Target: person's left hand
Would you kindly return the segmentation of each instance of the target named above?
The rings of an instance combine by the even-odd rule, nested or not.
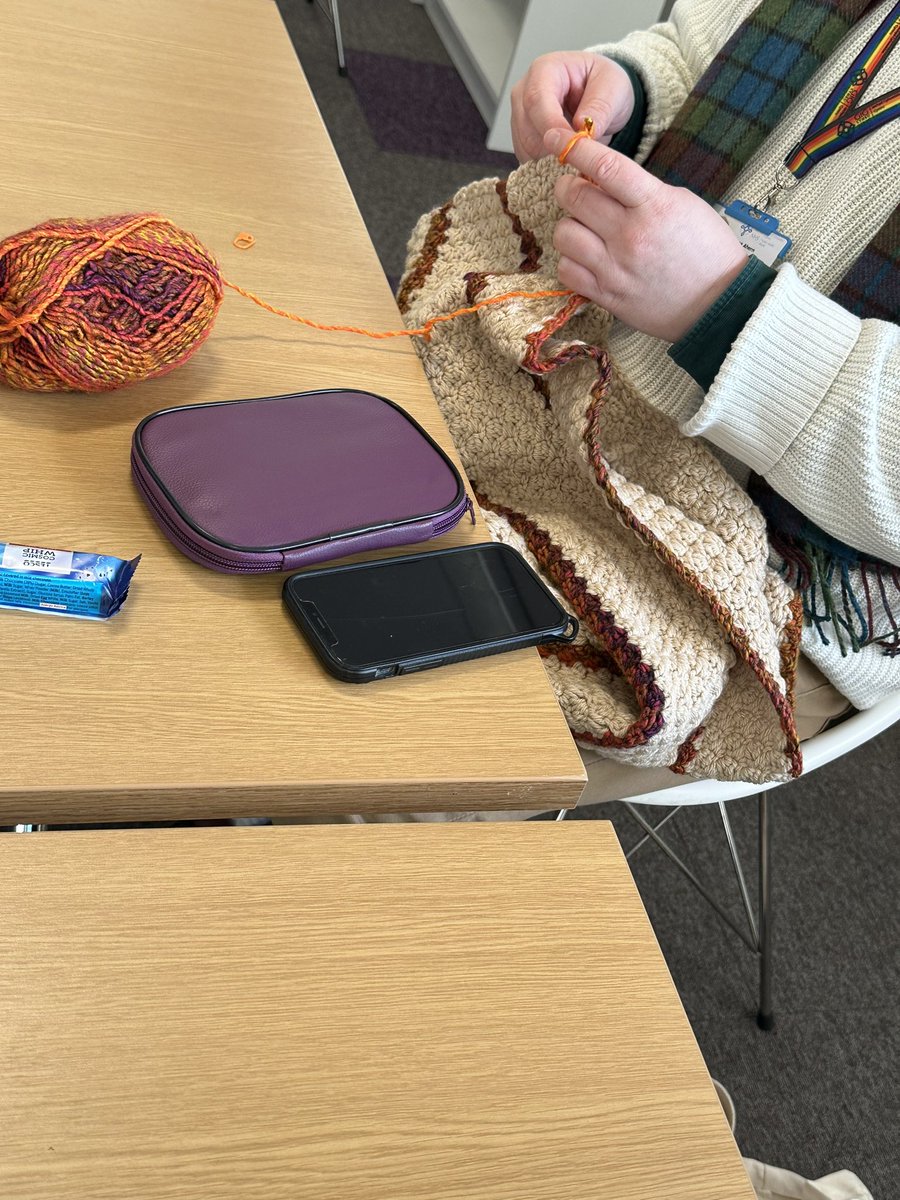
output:
[[[690,191],[664,184],[630,159],[587,137],[575,143],[566,160],[586,178],[566,174],[557,181],[555,198],[567,214],[556,227],[553,243],[560,255],[557,277],[564,286],[594,301],[630,327],[673,343],[683,336],[743,269],[749,258],[734,234],[712,207]],[[568,141],[563,133],[553,130],[544,138],[547,150],[558,155]]]

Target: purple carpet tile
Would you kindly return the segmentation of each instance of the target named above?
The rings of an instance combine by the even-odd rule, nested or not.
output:
[[[385,151],[490,165],[510,172],[517,164],[513,155],[485,149],[487,127],[461,79],[453,67],[369,52],[346,50],[348,73],[375,141]]]

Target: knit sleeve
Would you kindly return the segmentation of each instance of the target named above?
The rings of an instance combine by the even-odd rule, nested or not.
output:
[[[877,319],[862,320],[803,281],[790,264],[781,267],[776,279],[734,343],[698,411],[680,425],[687,435],[701,435],[764,477],[776,491],[833,536],[867,554],[900,566],[900,327]]]
[[[609,143],[611,148],[630,158],[634,158],[642,142],[644,124],[646,115],[646,99],[641,78],[626,62],[621,65],[628,75],[632,86],[633,96],[633,106],[631,115],[623,128],[614,135]]]
[[[740,273],[683,337],[669,348],[667,354],[707,392],[737,337],[777,276],[777,271],[751,255],[746,265]]]
[[[619,42],[589,47],[592,52],[610,56],[631,69],[640,77],[647,97],[647,110],[642,139],[635,158],[641,163],[671,122],[690,91],[715,54],[737,26],[755,7],[757,0],[677,0],[668,21],[629,34]]]

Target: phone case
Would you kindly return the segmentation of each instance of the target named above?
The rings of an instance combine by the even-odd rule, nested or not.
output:
[[[474,507],[455,465],[411,416],[391,401],[365,391],[341,389],[170,408],[150,414],[136,427],[132,447],[132,472],[138,488],[164,535],[191,560],[218,571],[248,573],[283,571],[376,548],[417,543],[449,531],[468,511],[474,524]]]
[[[318,610],[302,597],[302,585],[305,578],[348,574],[348,586],[352,586],[352,573],[419,559],[427,556],[464,554],[473,550],[476,546],[462,546],[315,570],[302,571],[289,577],[284,583],[282,595],[285,605],[322,664],[328,672],[344,682],[362,683],[483,657],[515,649],[539,645],[549,641],[573,641],[579,631],[578,621],[562,607],[540,578],[516,551],[502,543],[479,543],[475,545],[494,545],[499,552],[515,555],[520,565],[544,592],[558,613],[558,622],[543,629],[480,644],[353,668],[331,652],[333,635]]]

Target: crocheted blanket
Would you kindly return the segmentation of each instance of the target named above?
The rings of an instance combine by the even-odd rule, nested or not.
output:
[[[662,766],[697,777],[762,782],[785,779],[802,771],[791,698],[802,620],[798,597],[769,566],[765,522],[749,498],[702,442],[685,436],[637,393],[603,349],[610,315],[579,296],[506,301],[438,326],[420,349],[425,368],[474,487],[492,536],[519,549],[581,622],[581,633],[574,644],[543,648],[545,666],[576,739],[632,764]],[[421,218],[410,240],[408,262],[397,298],[409,327],[509,290],[559,290],[551,233],[560,215],[552,191],[561,167],[551,157],[519,168],[506,180],[485,179],[461,189],[449,203]]]

